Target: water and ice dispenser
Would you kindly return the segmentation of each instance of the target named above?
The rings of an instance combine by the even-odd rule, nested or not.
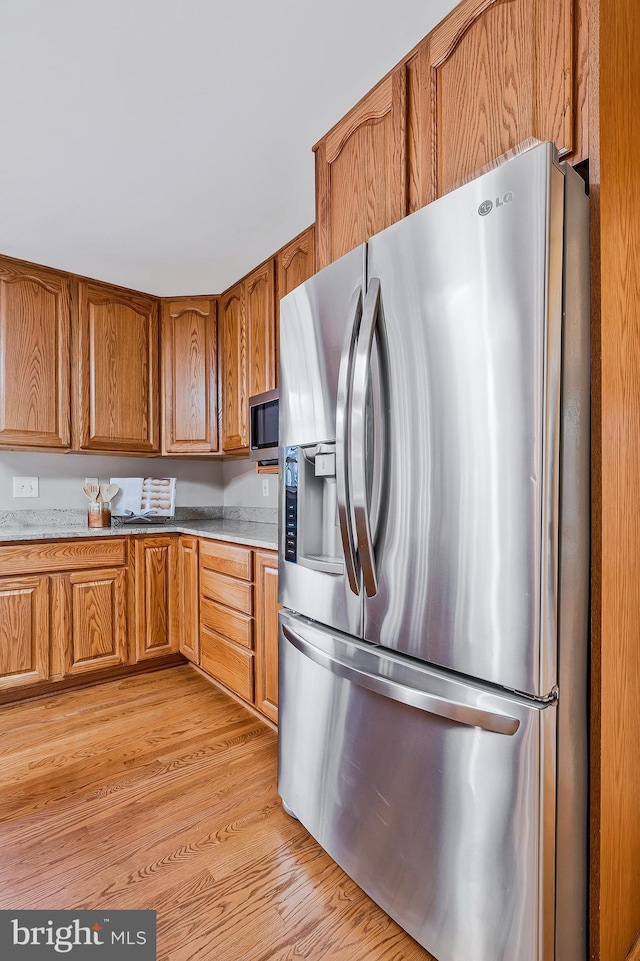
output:
[[[343,574],[342,548],[338,514],[336,475],[336,443],[321,443],[312,445],[285,448],[285,560],[322,572],[337,574]]]

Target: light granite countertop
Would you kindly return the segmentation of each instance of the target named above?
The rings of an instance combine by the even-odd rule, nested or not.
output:
[[[42,540],[52,540],[139,535],[137,534],[158,535],[173,533],[182,533],[240,544],[270,550],[277,550],[278,544],[277,524],[225,518],[209,518],[201,519],[191,518],[163,524],[126,525],[90,529],[86,526],[47,524],[32,524],[21,526],[0,526],[0,543]]]

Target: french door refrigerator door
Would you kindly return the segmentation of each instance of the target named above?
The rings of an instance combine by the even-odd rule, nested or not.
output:
[[[285,607],[350,634],[362,634],[362,603],[350,498],[350,480],[348,470],[348,433],[353,357],[362,313],[365,255],[363,245],[333,263],[283,298],[280,305],[280,505],[279,602]]]
[[[554,835],[556,704],[499,695],[487,685],[465,682],[394,653],[323,630],[305,620],[280,613],[280,716],[278,789],[285,804],[335,860],[397,922],[440,961],[548,961],[554,957]]]
[[[556,684],[556,621],[558,461],[562,287],[563,174],[553,162],[553,146],[544,143],[463,186],[373,237],[368,245],[369,292],[379,283],[377,322],[386,340],[388,379],[384,408],[388,422],[385,442],[370,460],[379,459],[387,468],[386,525],[375,546],[375,584],[365,602],[365,639],[491,683],[544,698]],[[364,407],[353,402],[354,436],[366,438]],[[363,365],[356,373],[353,398],[366,395],[368,373]],[[358,476],[363,474],[361,444],[353,441]]]

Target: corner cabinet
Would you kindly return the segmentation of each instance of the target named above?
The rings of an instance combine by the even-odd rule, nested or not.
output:
[[[102,451],[150,454],[159,452],[158,379],[159,368],[158,347],[158,302],[153,298],[100,284],[79,281],[77,285],[77,325],[74,354],[75,448],[84,451]]]
[[[165,300],[162,305],[161,329],[162,365],[163,379],[162,454],[210,454],[218,451],[218,433],[217,396],[218,392],[216,299],[211,298]]]
[[[316,168],[316,215],[317,269],[323,268],[386,227],[404,217],[407,212],[406,165],[406,73],[403,63],[375,87],[314,147]]]
[[[70,385],[71,285],[69,276],[0,257],[0,447],[64,450],[71,445]]]
[[[273,257],[220,297],[220,318],[222,405],[222,450],[226,453],[247,454],[249,446],[248,401],[251,395],[272,389],[276,386],[275,270]]]

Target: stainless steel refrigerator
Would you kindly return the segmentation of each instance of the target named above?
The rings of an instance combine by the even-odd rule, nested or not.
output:
[[[280,488],[279,791],[285,806],[369,895],[439,961],[585,961],[587,909],[587,672],[589,547],[589,347],[588,202],[581,177],[558,159],[552,144],[541,144],[469,182],[370,239],[282,299],[280,339]]]

